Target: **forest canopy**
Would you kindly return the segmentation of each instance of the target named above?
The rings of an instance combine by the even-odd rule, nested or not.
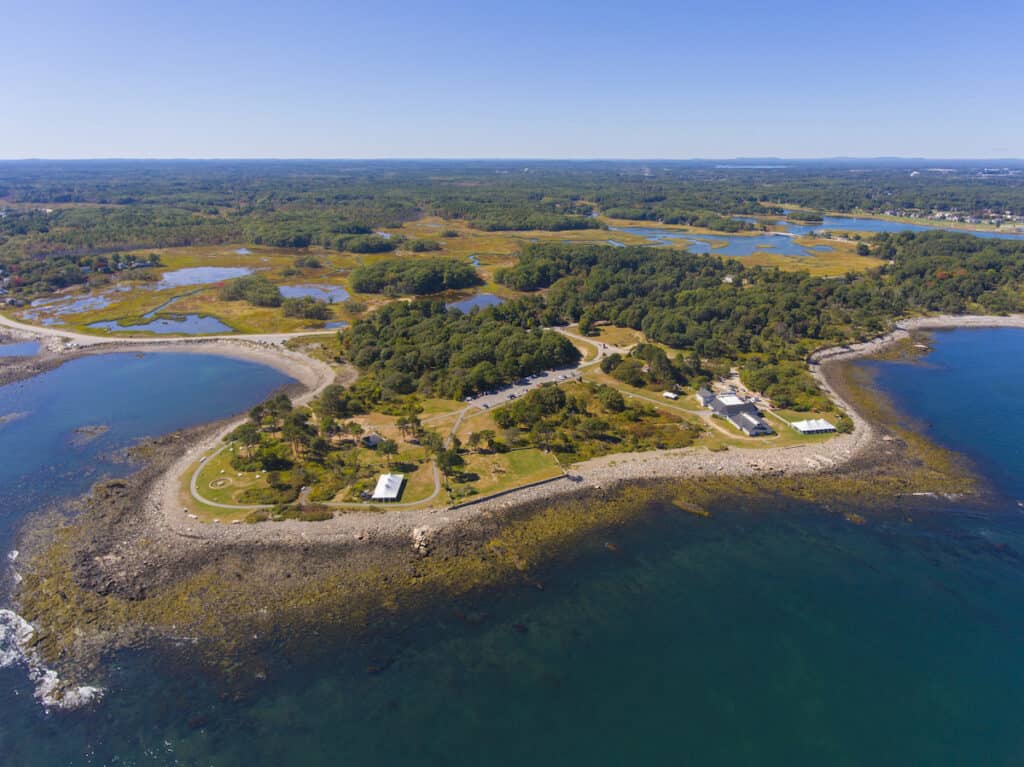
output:
[[[442,302],[419,300],[411,302],[396,302],[383,307],[368,318],[357,322],[342,338],[342,347],[347,358],[388,392],[401,395],[416,392],[429,396],[459,399],[510,383],[520,378],[546,370],[575,365],[581,356],[571,342],[556,332],[541,329],[535,304],[523,303],[519,306],[494,307],[470,314],[447,311]]]
[[[448,290],[462,289],[479,285],[483,283],[472,264],[443,258],[422,258],[418,259],[390,259],[355,268],[351,273],[350,282],[353,289],[361,293],[385,293],[395,295],[428,295]]]

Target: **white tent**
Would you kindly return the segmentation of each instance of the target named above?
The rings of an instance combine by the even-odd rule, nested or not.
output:
[[[803,434],[814,434],[835,432],[837,428],[824,419],[811,419],[800,421],[792,422],[791,425],[794,429]]]
[[[403,474],[382,474],[379,478],[372,495],[372,499],[378,501],[396,501],[400,495],[405,478]]]

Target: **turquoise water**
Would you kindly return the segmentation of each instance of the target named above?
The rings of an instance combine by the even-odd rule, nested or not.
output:
[[[879,382],[939,439],[966,451],[993,479],[998,493],[982,503],[916,497],[891,510],[865,509],[866,525],[851,525],[840,513],[777,498],[721,499],[707,520],[658,503],[638,510],[636,522],[584,540],[573,552],[531,573],[544,589],[518,584],[377,624],[370,640],[343,639],[326,626],[297,652],[269,648],[262,656],[268,678],[236,688],[193,670],[186,653],[139,652],[115,657],[106,696],[93,710],[45,715],[23,690],[15,672],[0,672],[0,751],[12,765],[40,765],[526,765],[1020,765],[1024,746],[1019,710],[1024,678],[1024,516],[1015,504],[1024,461],[1009,436],[993,438],[993,423],[1006,434],[1024,433],[1024,408],[1012,401],[1024,367],[1024,330],[973,330],[936,334],[936,351],[921,364],[873,363]]]

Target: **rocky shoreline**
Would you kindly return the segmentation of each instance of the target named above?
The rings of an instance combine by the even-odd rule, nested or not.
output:
[[[688,449],[608,456],[573,466],[565,479],[457,508],[345,513],[325,522],[288,521],[250,525],[199,524],[189,520],[169,493],[181,491],[181,472],[201,446],[215,442],[233,422],[224,421],[151,440],[134,452],[144,466],[131,476],[99,483],[76,507],[72,521],[54,527],[52,519],[39,522],[34,544],[24,543],[18,604],[24,618],[40,628],[31,649],[69,680],[91,680],[104,652],[157,638],[209,638],[219,647],[236,646],[251,628],[322,621],[363,625],[372,611],[436,588],[457,590],[507,577],[528,578],[530,557],[553,540],[568,543],[583,531],[619,518],[627,512],[594,510],[640,499],[647,493],[673,494],[683,484],[695,491],[735,487],[734,481],[762,488],[793,482],[821,482],[821,493],[845,492],[850,476],[862,492],[895,495],[901,488],[918,489],[900,480],[880,486],[870,467],[885,464],[891,477],[900,472],[900,440],[870,424],[851,400],[843,372],[848,358],[875,353],[916,329],[953,326],[945,317],[907,322],[880,339],[819,354],[810,362],[813,375],[854,421],[854,432],[820,443],[785,448],[712,450]],[[247,349],[233,341],[222,351],[277,359],[276,365],[298,378],[306,397],[335,379],[333,368],[279,348]],[[1008,318],[970,318],[959,326],[1003,325]],[[220,342],[188,345],[198,353],[221,353]],[[292,354],[310,362],[300,374],[290,363]]]

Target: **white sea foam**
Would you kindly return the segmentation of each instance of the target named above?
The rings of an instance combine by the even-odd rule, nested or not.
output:
[[[40,662],[38,658],[28,645],[34,634],[34,629],[29,623],[16,613],[7,609],[0,609],[0,668],[8,668],[18,665],[27,666],[29,680],[35,685],[35,697],[46,709],[71,709],[83,706],[98,699],[102,694],[102,688],[90,686],[68,687],[62,683],[57,673]]]

